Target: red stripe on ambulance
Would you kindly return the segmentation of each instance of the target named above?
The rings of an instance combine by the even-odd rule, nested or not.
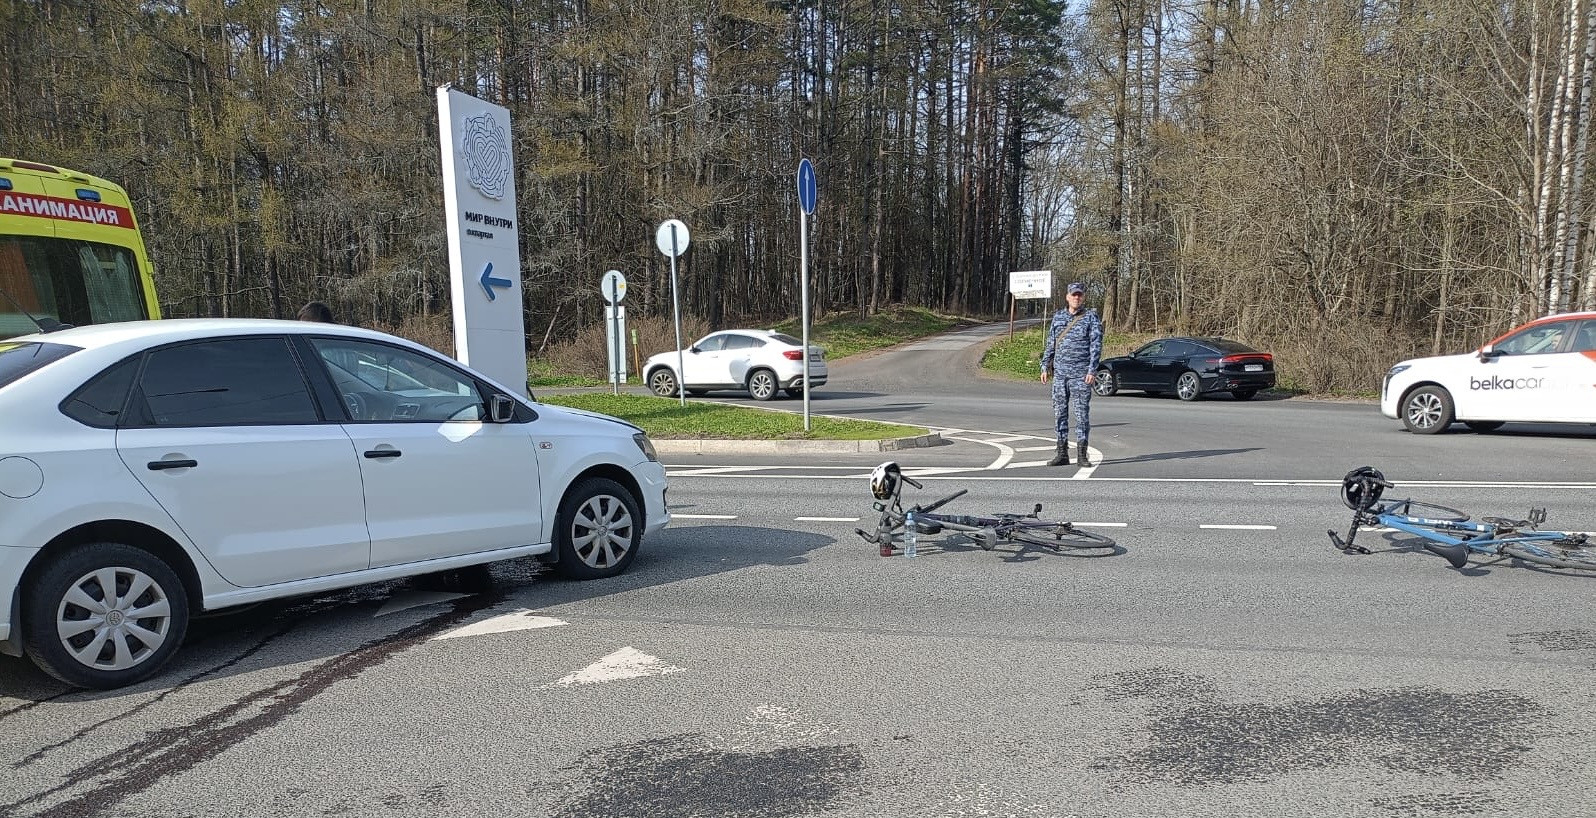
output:
[[[0,193],[0,213],[63,220],[131,229],[135,227],[130,208],[91,202],[23,193]]]

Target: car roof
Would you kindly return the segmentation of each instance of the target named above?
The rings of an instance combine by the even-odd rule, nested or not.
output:
[[[345,325],[269,319],[221,318],[196,318],[192,319],[165,319],[93,324],[45,333],[39,333],[7,339],[11,343],[59,343],[87,349],[120,345],[129,342],[148,345],[233,334],[271,334],[282,333],[347,335],[372,339],[395,340],[393,335]]]

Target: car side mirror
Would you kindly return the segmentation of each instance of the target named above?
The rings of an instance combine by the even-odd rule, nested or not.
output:
[[[1481,362],[1485,362],[1500,357],[1503,353],[1495,348],[1490,344],[1486,344],[1479,349],[1478,353],[1478,357]]]
[[[489,400],[489,420],[493,423],[508,423],[515,417],[515,401],[507,395],[495,394]]]
[[[695,345],[689,347],[688,351],[694,354],[698,354],[701,351],[700,348]]]

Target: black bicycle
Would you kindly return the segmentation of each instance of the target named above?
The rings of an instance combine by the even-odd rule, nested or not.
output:
[[[1546,518],[1545,508],[1532,508],[1524,520],[1490,516],[1474,519],[1460,510],[1410,499],[1382,500],[1383,491],[1394,487],[1378,469],[1364,465],[1343,477],[1342,501],[1355,515],[1344,539],[1333,530],[1327,531],[1333,545],[1344,552],[1370,553],[1369,549],[1354,543],[1359,528],[1381,526],[1423,538],[1425,550],[1447,559],[1454,568],[1464,568],[1471,554],[1512,557],[1522,561],[1551,567],[1596,570],[1596,548],[1585,533],[1539,530]]]
[[[994,550],[1001,542],[1037,547],[1068,555],[1093,557],[1113,555],[1125,551],[1112,538],[1077,528],[1070,522],[1041,519],[1042,504],[1036,504],[1031,513],[999,513],[988,516],[955,515],[936,513],[937,509],[968,492],[962,490],[924,506],[902,507],[901,492],[904,484],[923,490],[922,484],[903,474],[895,461],[874,468],[871,478],[872,491],[876,499],[873,507],[880,515],[875,530],[856,529],[856,533],[867,542],[879,545],[881,556],[892,556],[903,542],[912,515],[915,534],[933,536],[949,531],[967,535],[983,550]]]

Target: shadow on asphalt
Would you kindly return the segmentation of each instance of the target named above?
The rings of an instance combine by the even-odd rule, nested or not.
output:
[[[1246,448],[1194,450],[1179,452],[1172,452],[1154,453],[1125,458],[1116,457],[1111,460],[1115,464],[1139,463],[1207,458],[1261,451],[1264,447],[1250,447]]]
[[[531,557],[213,612],[193,618],[183,645],[162,671],[144,683],[105,692],[70,688],[38,670],[28,659],[0,655],[0,693],[24,702],[0,710],[0,718],[58,698],[87,701],[128,697],[140,707],[152,696],[163,697],[185,687],[225,677],[303,664],[309,665],[294,680],[280,681],[281,673],[264,672],[261,695],[281,697],[288,688],[301,700],[463,624],[529,609],[538,610],[758,566],[783,566],[804,563],[807,554],[837,540],[814,533],[761,527],[708,525],[672,527],[647,538],[627,572],[608,579],[585,581],[565,580]],[[382,606],[396,598],[423,598],[430,594],[435,602],[384,615]],[[734,550],[718,544],[739,543]]]

